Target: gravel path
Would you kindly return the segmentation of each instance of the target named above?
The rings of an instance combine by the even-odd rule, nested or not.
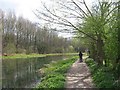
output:
[[[88,66],[87,67],[86,63],[82,62],[80,63],[78,59],[71,67],[68,72],[67,74],[65,88],[69,89],[72,88],[93,88],[94,87],[94,83],[93,85],[92,80],[90,72]]]

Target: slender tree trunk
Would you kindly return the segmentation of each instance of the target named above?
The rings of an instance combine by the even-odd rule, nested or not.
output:
[[[19,39],[18,34],[18,30],[17,32],[16,43],[16,53],[18,53],[18,37]]]
[[[0,24],[1,28],[0,26],[1,30],[0,33],[2,34],[1,38],[2,45],[2,48],[0,48],[1,50],[1,54],[3,54],[4,53],[2,49],[3,49],[5,45],[5,41],[3,40],[2,39],[6,38],[5,37],[4,22],[4,15],[2,10],[1,13],[1,23]]]
[[[36,52],[36,48],[37,44],[36,45],[37,41],[36,43],[37,39],[36,41],[37,38],[35,34],[34,36],[34,54]]]

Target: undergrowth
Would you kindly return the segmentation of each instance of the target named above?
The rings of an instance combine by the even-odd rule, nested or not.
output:
[[[53,89],[56,88],[64,88],[65,81],[66,77],[66,73],[67,71],[70,67],[76,60],[78,57],[75,57],[68,59],[55,62],[51,63],[48,65],[47,65],[40,70],[43,76],[40,83],[35,87],[38,89],[53,88]]]
[[[119,89],[120,87],[120,82],[119,82],[116,80],[115,79],[114,73],[113,72],[115,71],[111,71],[113,70],[109,67],[102,66],[98,66],[96,62],[92,59],[88,58],[86,61],[86,62],[90,69],[92,76],[93,81],[97,88],[110,88]]]

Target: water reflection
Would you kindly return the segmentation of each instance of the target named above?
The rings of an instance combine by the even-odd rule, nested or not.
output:
[[[11,59],[6,59],[2,61],[2,87],[5,88],[19,88],[30,87],[39,80],[40,80],[40,74],[36,71],[39,69],[42,67],[43,67],[44,64],[47,64],[51,62],[52,61],[61,60],[66,56],[50,56],[48,57],[33,58],[21,59],[15,59],[9,60]]]

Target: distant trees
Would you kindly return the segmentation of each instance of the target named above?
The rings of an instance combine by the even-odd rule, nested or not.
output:
[[[5,13],[1,10],[0,9],[0,13],[1,25],[0,26],[3,33],[2,32],[2,36],[3,40],[2,41],[3,53],[11,54],[16,53],[27,53],[25,54],[34,53],[55,53],[70,52],[67,50],[69,47],[69,43],[70,41],[64,38],[58,36],[57,32],[53,31],[52,29],[45,26],[43,28],[34,23],[33,23],[28,20],[23,18],[24,17],[18,17],[18,19],[14,13],[15,12],[11,12]]]

